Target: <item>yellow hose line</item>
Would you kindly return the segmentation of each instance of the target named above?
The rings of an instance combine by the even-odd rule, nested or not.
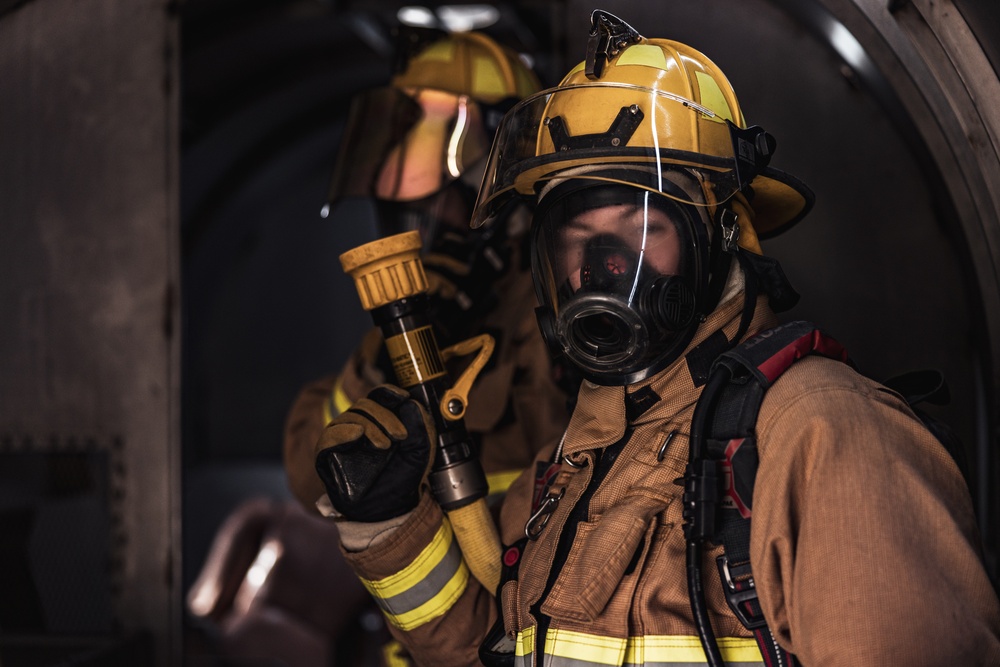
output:
[[[500,579],[501,565],[501,546],[497,529],[484,498],[447,513],[456,538],[469,568],[472,573],[488,591],[495,594]]]

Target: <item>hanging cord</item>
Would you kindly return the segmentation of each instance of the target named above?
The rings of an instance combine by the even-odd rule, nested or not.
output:
[[[696,407],[692,421],[688,464],[684,478],[683,512],[686,543],[686,566],[689,595],[693,618],[710,667],[721,667],[725,665],[709,618],[703,587],[702,567],[703,543],[716,533],[716,508],[719,498],[719,484],[716,461],[704,458],[704,426],[718,396],[730,379],[729,372],[715,372],[711,377]]]

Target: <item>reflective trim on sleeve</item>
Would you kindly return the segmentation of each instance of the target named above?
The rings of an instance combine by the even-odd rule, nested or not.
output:
[[[323,404],[323,411],[324,425],[329,423],[332,419],[347,411],[351,407],[352,403],[343,388],[343,376],[338,376],[334,388]]]
[[[397,573],[376,581],[360,579],[392,625],[406,631],[412,630],[446,613],[465,590],[469,576],[469,571],[456,542],[449,522],[445,520],[431,541],[409,565]]]
[[[628,640],[550,628],[546,636],[544,664],[548,667],[591,667],[607,665],[630,667],[702,667],[708,663],[697,636],[635,636]],[[717,640],[727,667],[764,667],[764,661],[754,638],[724,637]],[[535,646],[535,628],[530,626],[517,634],[515,652],[515,667],[528,667],[532,662],[532,656]]]

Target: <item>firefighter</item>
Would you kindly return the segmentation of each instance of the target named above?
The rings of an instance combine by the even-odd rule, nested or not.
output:
[[[366,197],[375,202],[380,236],[418,229],[424,242],[423,260],[431,290],[431,319],[442,348],[479,333],[490,333],[497,343],[492,358],[473,386],[464,422],[477,441],[492,495],[499,496],[545,443],[560,433],[568,419],[567,401],[573,398],[578,377],[569,369],[553,365],[535,324],[533,288],[525,250],[529,215],[522,206],[505,210],[501,224],[473,231],[468,225],[496,125],[513,103],[541,88],[535,74],[515,53],[482,33],[455,33],[421,45],[389,86],[361,93],[353,102],[329,192],[332,204],[349,197]],[[291,408],[285,429],[284,460],[290,488],[297,499],[312,511],[325,490],[315,472],[315,444],[325,425],[375,386],[394,377],[378,329],[372,329],[340,371],[305,386]]]
[[[494,503],[543,446],[566,427],[577,375],[553,365],[535,324],[532,282],[524,249],[529,218],[524,208],[512,207],[489,229],[471,230],[469,222],[494,131],[507,108],[540,88],[536,75],[515,52],[482,33],[402,30],[399,36],[399,71],[386,86],[360,92],[351,103],[328,194],[330,207],[347,198],[363,198],[375,204],[379,236],[419,229],[424,243],[423,260],[430,286],[431,319],[442,347],[486,331],[496,343],[491,360],[472,386],[465,422],[477,446]],[[378,329],[368,332],[342,369],[306,385],[295,399],[286,422],[283,450],[285,472],[296,506],[254,499],[237,509],[216,537],[205,566],[187,599],[190,613],[217,628],[218,650],[233,658],[278,659],[292,665],[341,663],[407,665],[405,651],[387,637],[364,589],[338,556],[322,546],[337,541],[336,526],[322,520],[315,504],[325,492],[315,470],[315,444],[325,425],[393,373]],[[250,569],[262,559],[272,563],[263,582],[250,583]]]
[[[384,384],[353,405],[351,419],[334,418],[315,448],[346,559],[376,600],[398,638],[421,665],[638,665],[643,664],[1000,665],[1000,605],[981,560],[971,499],[956,463],[901,397],[839,361],[814,353],[789,366],[764,395],[755,427],[758,456],[748,554],[753,571],[731,572],[712,543],[692,563],[689,530],[699,499],[691,467],[692,418],[714,361],[740,342],[777,329],[775,310],[789,307],[796,298],[776,263],[762,254],[758,239],[785,230],[809,212],[813,197],[805,185],[768,165],[776,142],[759,127],[748,127],[733,90],[720,69],[700,52],[674,40],[648,39],[607,12],[594,11],[587,57],[554,88],[534,95],[509,113],[499,128],[472,224],[490,226],[512,197],[532,203],[531,258],[543,337],[585,377],[568,428],[510,488],[499,514],[504,572],[498,590],[486,590],[471,576],[445,517],[425,488],[433,427],[424,410],[401,389]],[[728,602],[724,584],[753,599],[767,626],[747,629]],[[717,569],[718,576],[691,579],[690,571]],[[411,465],[379,467],[390,454]],[[352,480],[367,479],[363,504]]]

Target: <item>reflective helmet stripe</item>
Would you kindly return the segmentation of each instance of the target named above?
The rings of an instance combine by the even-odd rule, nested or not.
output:
[[[489,488],[489,494],[500,494],[505,493],[514,481],[524,471],[520,469],[515,470],[505,470],[487,474],[487,480]]]

